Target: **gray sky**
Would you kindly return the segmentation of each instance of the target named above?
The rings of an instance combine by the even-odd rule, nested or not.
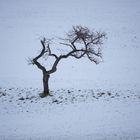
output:
[[[140,46],[139,48],[140,41],[139,34],[140,26],[140,8],[139,10],[140,1],[136,0],[125,0],[121,1],[113,0],[104,1],[100,0],[96,1],[92,0],[56,0],[13,0],[0,0],[0,43],[1,41],[0,50],[0,72],[1,84],[3,80],[8,81],[15,78],[33,81],[32,79],[41,79],[41,73],[36,67],[32,66],[28,66],[26,59],[29,57],[35,56],[37,52],[41,46],[39,40],[42,36],[52,37],[57,36],[64,37],[65,33],[70,29],[72,25],[83,25],[88,27],[92,29],[104,31],[107,33],[108,38],[105,42],[104,55],[104,62],[97,66],[85,59],[79,60],[77,61],[69,59],[64,61],[60,64],[58,72],[54,75],[54,79],[68,79],[72,81],[74,79],[86,79],[87,81],[90,79],[94,81],[101,81],[106,80],[115,81],[132,82],[132,83],[136,82],[140,83],[139,77],[138,77],[140,69],[140,62],[138,61],[140,58]]]

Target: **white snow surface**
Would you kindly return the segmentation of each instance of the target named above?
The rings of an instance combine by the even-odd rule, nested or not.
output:
[[[5,140],[36,140],[95,140],[140,140],[140,80],[139,76],[140,68],[140,10],[140,0],[62,0],[0,0],[0,139]],[[44,36],[51,38],[54,37],[65,37],[65,33],[71,29],[72,25],[82,25],[98,31],[106,31],[108,39],[103,43],[103,62],[98,65],[93,64],[85,58],[78,60],[70,58],[61,62],[56,73],[53,74],[50,79],[50,89],[53,96],[41,99],[38,94],[42,92],[42,73],[34,66],[29,66],[27,61],[28,57],[34,57],[41,48],[40,39]],[[45,61],[44,65],[49,66],[50,62]]]
[[[0,138],[5,139],[14,140],[21,139],[58,140],[77,140],[75,139],[84,140],[104,140],[106,139],[113,140],[111,139],[118,140],[122,139],[127,140],[140,140],[140,104],[140,91],[128,90],[120,91],[114,90],[108,91],[99,89],[97,90],[88,89],[84,90],[70,89],[72,90],[60,89],[55,91],[51,91],[52,97],[48,97],[43,99],[38,96],[40,89],[36,89],[28,88],[24,89],[14,88],[7,89],[5,88],[1,88],[0,96],[0,104],[1,108],[0,117]]]

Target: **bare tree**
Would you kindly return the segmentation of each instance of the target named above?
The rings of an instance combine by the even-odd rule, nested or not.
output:
[[[77,59],[79,59],[83,57],[87,57],[90,61],[96,63],[94,64],[98,64],[102,58],[102,48],[103,40],[106,36],[106,34],[102,32],[95,32],[90,30],[89,28],[81,26],[73,26],[72,30],[67,33],[67,38],[63,39],[58,38],[61,40],[60,46],[61,45],[63,45],[70,49],[69,50],[69,51],[64,54],[58,54],[51,52],[53,51],[50,45],[50,40],[45,38],[44,36],[44,38],[40,40],[42,47],[42,49],[40,53],[36,57],[32,59],[32,64],[36,65],[42,72],[43,74],[43,87],[44,89],[42,95],[41,93],[41,97],[44,97],[50,95],[49,88],[49,79],[51,74],[55,72],[56,72],[59,62],[63,59],[65,59],[69,57],[73,57]],[[45,54],[45,56],[54,57],[55,60],[51,68],[48,71],[38,60],[44,56]]]

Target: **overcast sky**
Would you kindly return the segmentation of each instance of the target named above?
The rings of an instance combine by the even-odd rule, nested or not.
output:
[[[111,0],[105,1],[99,0],[95,2],[94,0],[33,0],[0,0],[0,72],[1,84],[3,80],[7,80],[16,78],[21,79],[36,79],[41,78],[41,72],[34,66],[28,66],[27,59],[36,55],[41,46],[39,41],[42,36],[53,37],[59,36],[64,37],[66,32],[69,31],[72,25],[83,25],[96,30],[104,31],[107,33],[108,39],[105,41],[103,55],[104,53],[104,62],[97,66],[85,59],[80,60],[76,61],[70,59],[61,63],[58,72],[54,75],[56,79],[62,78],[72,80],[73,78],[82,79],[89,79],[97,81],[107,80],[130,81],[132,80],[132,83],[136,82],[140,83],[139,77],[138,77],[140,69],[140,45],[139,47],[140,41],[140,26],[140,7],[139,9],[140,1],[138,0],[124,0],[119,2],[116,0]]]

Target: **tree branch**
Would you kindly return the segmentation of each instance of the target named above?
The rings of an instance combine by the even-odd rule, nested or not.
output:
[[[60,41],[60,44],[67,46],[68,46],[72,49],[74,49],[72,45],[67,43],[61,43]]]
[[[57,66],[60,61],[61,60],[65,58],[69,58],[67,57],[72,56],[78,59],[82,57],[86,54],[86,50],[81,50],[83,49],[79,50],[73,50],[70,52],[64,55],[60,55],[56,60],[53,65],[51,70],[47,71],[49,74],[53,73],[57,70]],[[82,55],[78,57],[78,56],[72,54],[76,52],[83,52],[83,54],[80,54]]]
[[[45,52],[45,53],[48,52],[50,53],[47,55],[55,57],[56,60],[58,57],[56,54],[52,54],[49,44],[47,46],[48,51],[47,49]]]
[[[50,47],[49,40],[47,41],[45,37],[42,41],[41,39],[42,49],[40,53],[40,54],[33,59],[33,64],[36,64],[38,68],[42,70],[43,71],[47,72],[49,74],[53,73],[57,70],[57,66],[61,59],[67,58],[71,56],[77,58],[75,59],[79,59],[85,56],[86,55],[89,60],[96,63],[97,64],[99,63],[101,58],[102,58],[101,45],[104,37],[105,39],[106,35],[106,34],[102,32],[94,32],[90,30],[86,27],[78,26],[74,26],[73,28],[67,35],[68,38],[66,39],[59,39],[66,41],[63,43],[62,41],[62,43],[60,42],[61,45],[64,45],[70,47],[72,50],[66,54],[58,56],[57,55],[57,54],[52,53],[52,51]],[[43,56],[45,54],[46,54],[55,58],[54,64],[53,64],[51,69],[47,71],[46,71],[45,67],[40,64],[37,60]],[[77,47],[77,43],[82,44],[82,46],[81,48]]]
[[[35,64],[38,68],[44,72],[46,71],[45,67],[38,62],[37,60],[43,56],[45,52],[45,47],[44,43],[45,39],[44,41],[42,40],[41,39],[42,48],[43,46],[42,50],[39,55],[34,58],[33,60],[33,64]]]

